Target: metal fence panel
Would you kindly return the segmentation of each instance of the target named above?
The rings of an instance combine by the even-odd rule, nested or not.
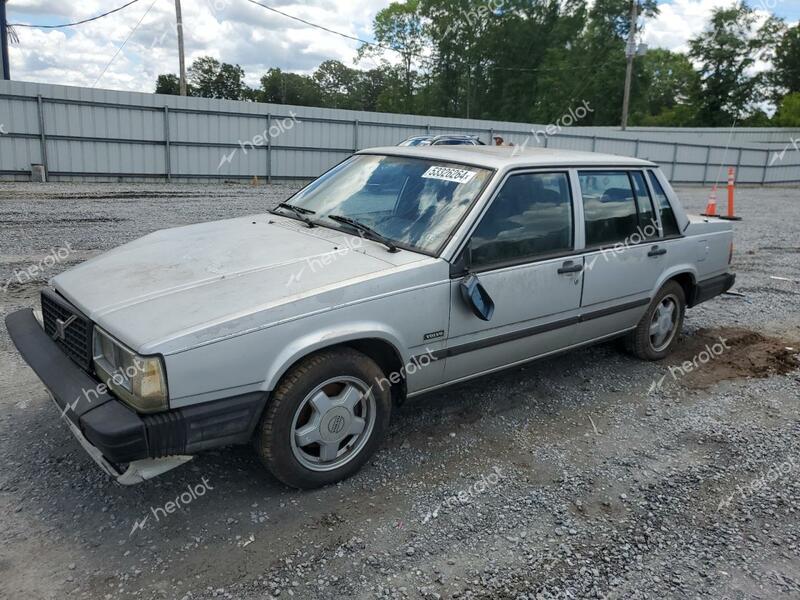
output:
[[[727,178],[727,166],[738,167],[738,181],[748,183],[777,183],[800,182],[800,129],[631,128],[624,132],[612,127],[557,127],[547,125],[312,108],[136,93],[17,82],[0,82],[0,178],[19,178],[28,175],[31,163],[45,163],[51,180],[106,178],[218,179],[273,178],[313,178],[357,149],[396,144],[413,135],[456,133],[474,134],[487,144],[495,134],[516,145],[592,151],[639,157],[659,163],[673,182],[706,183]]]

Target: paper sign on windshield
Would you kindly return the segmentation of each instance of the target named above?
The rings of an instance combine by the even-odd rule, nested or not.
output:
[[[430,168],[421,176],[424,178],[434,179],[455,182],[455,183],[464,184],[470,182],[476,174],[477,172],[463,169],[435,166]]]

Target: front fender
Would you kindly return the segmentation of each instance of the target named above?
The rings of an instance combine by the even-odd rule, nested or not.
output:
[[[410,356],[398,333],[378,322],[364,322],[337,324],[325,329],[314,331],[304,336],[295,339],[285,346],[269,366],[264,378],[264,391],[273,391],[281,377],[299,360],[312,353],[326,348],[357,340],[376,339],[386,342],[392,346],[404,364],[409,362]]]

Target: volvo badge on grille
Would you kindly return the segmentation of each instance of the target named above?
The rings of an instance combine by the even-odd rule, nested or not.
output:
[[[52,336],[52,338],[55,342],[59,340],[64,341],[65,339],[65,331],[78,317],[72,314],[65,322],[60,319],[56,319],[55,324],[55,331]]]

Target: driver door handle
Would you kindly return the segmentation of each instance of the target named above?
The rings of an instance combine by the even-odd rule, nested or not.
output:
[[[655,257],[664,255],[668,252],[666,248],[660,248],[657,246],[653,246],[649,252],[648,253],[648,257]]]
[[[576,263],[573,261],[565,261],[562,265],[558,270],[558,274],[567,274],[578,273],[583,270],[583,263]]]

